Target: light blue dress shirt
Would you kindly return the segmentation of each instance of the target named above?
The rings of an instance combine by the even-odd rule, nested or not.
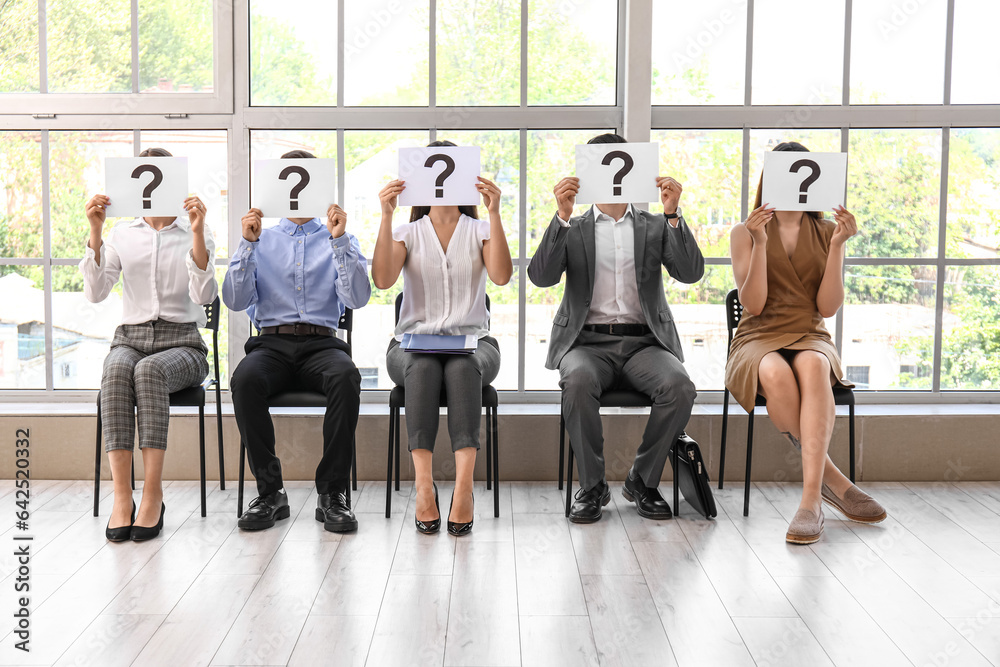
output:
[[[256,328],[286,324],[305,323],[336,329],[345,306],[355,309],[365,306],[371,295],[366,258],[361,254],[358,240],[348,232],[334,240],[318,218],[300,225],[283,218],[276,226],[264,229],[256,243],[241,238],[231,261],[223,284],[222,299],[231,310],[246,310]]]

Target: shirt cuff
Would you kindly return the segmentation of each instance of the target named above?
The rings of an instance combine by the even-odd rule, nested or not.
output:
[[[344,234],[336,238],[331,237],[330,241],[332,247],[335,251],[346,252],[350,247],[350,239],[347,233]]]
[[[557,216],[556,216],[559,221],[560,225],[565,228],[569,228],[570,224],[568,220],[563,220],[557,213]]]
[[[188,270],[191,274],[201,276],[214,275],[214,268],[211,257],[210,255],[205,269],[200,269],[197,265],[193,256],[193,250],[189,250],[186,256],[186,265]]]
[[[237,249],[237,257],[244,260],[251,258],[260,240],[252,242],[246,240],[245,238],[241,237]]]

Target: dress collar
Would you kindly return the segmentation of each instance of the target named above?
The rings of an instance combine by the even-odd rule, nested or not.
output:
[[[278,223],[278,227],[285,233],[292,235],[296,234],[300,228],[304,234],[312,234],[317,232],[324,227],[320,223],[318,218],[314,218],[306,223],[299,225],[286,218],[282,218]]]

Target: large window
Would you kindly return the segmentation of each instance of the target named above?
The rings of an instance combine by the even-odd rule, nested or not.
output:
[[[220,284],[250,201],[252,162],[300,147],[337,162],[337,193],[364,253],[370,260],[381,217],[377,193],[397,172],[397,149],[441,139],[482,147],[483,174],[502,187],[501,211],[516,270],[508,286],[490,286],[491,332],[500,342],[504,363],[495,384],[511,401],[557,400],[558,374],[544,368],[552,321],[564,287],[538,288],[527,279],[526,268],[555,211],[553,185],[574,170],[574,146],[608,130],[660,144],[660,171],[683,182],[682,209],[707,259],[705,279],[691,286],[664,279],[692,377],[707,402],[723,387],[727,335],[722,304],[733,283],[729,254],[729,229],[751,209],[765,153],[781,141],[796,139],[815,151],[845,151],[850,155],[846,205],[859,217],[859,233],[848,245],[845,306],[826,323],[864,400],[955,400],[1000,388],[1000,131],[1000,67],[990,31],[998,12],[991,0],[831,2],[780,0],[680,2],[673,0],[389,0],[370,1],[195,0],[181,4],[155,0],[9,0],[0,4],[0,288],[0,388],[15,396],[54,397],[98,388],[102,361],[121,314],[121,286],[101,305],[85,301],[78,267],[87,233],[83,202],[104,188],[104,159],[159,145],[190,159],[191,188],[206,202],[217,247],[216,269]],[[354,356],[369,390],[390,388],[384,360],[402,280],[355,314]],[[239,360],[249,327],[245,313],[223,312],[220,340],[223,379]]]

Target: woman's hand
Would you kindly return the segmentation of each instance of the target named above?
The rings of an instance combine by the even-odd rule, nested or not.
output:
[[[204,233],[204,226],[206,211],[206,207],[197,196],[191,196],[184,200],[184,207],[188,212],[192,233],[200,235]]]
[[[106,208],[110,201],[109,197],[103,194],[99,194],[94,196],[86,203],[85,208],[86,214],[92,230],[96,230],[99,234],[106,219]]]
[[[380,191],[379,196],[383,215],[392,215],[397,206],[399,194],[405,189],[405,182],[401,180],[392,180]]]
[[[500,206],[501,190],[491,181],[480,176],[476,176],[479,182],[475,186],[482,196],[485,205],[489,213],[499,213]]]
[[[744,224],[747,230],[750,234],[755,244],[766,244],[767,239],[766,228],[766,224],[771,220],[775,209],[770,207],[766,203],[751,212]]]
[[[831,245],[839,247],[843,246],[850,237],[854,236],[857,232],[857,225],[855,216],[842,206],[839,206],[834,209],[834,219],[837,224],[836,228],[831,239]]]

